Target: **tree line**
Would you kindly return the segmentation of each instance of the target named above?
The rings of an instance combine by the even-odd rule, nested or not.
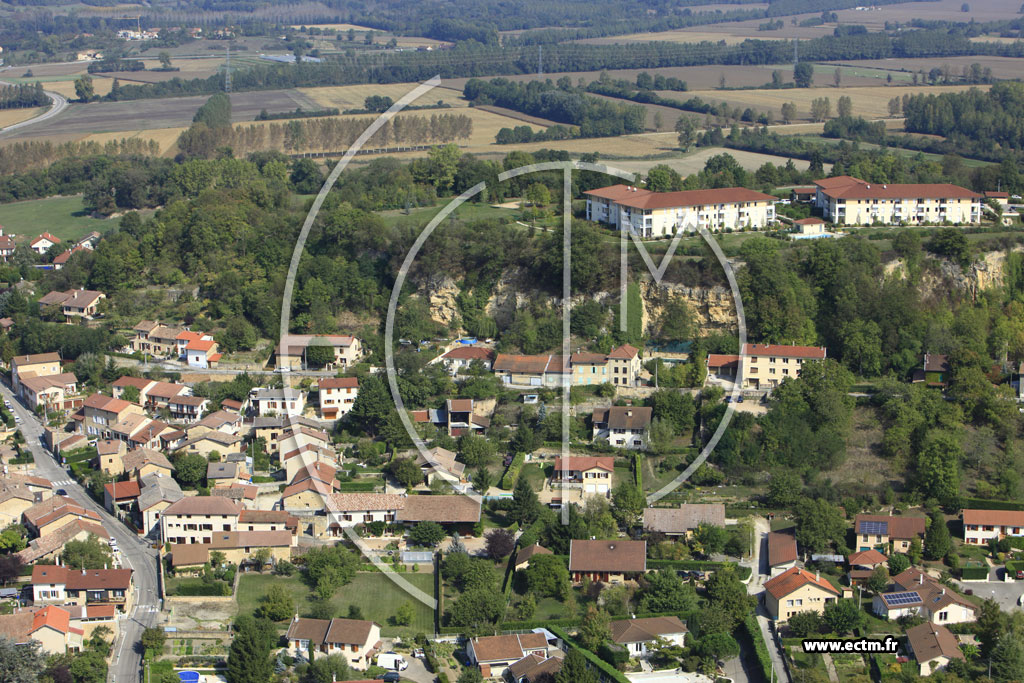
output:
[[[8,86],[0,86],[0,110],[7,109],[37,107],[49,105],[50,101],[43,89],[42,83],[37,81],[34,85],[26,84],[19,84]]]
[[[1024,84],[1013,82],[1001,82],[993,85],[987,92],[975,89],[959,93],[944,93],[939,95],[921,94],[910,97],[903,104],[906,130],[913,132],[941,135],[969,150],[995,151],[999,149],[1020,152],[1024,147]]]
[[[465,84],[463,94],[473,105],[486,105],[491,104],[535,116],[578,127],[580,137],[603,137],[643,132],[646,113],[642,107],[606,102],[587,95],[582,89],[574,87],[563,77],[557,85],[549,80],[544,82],[534,81],[523,83],[501,78],[488,81],[473,78]]]

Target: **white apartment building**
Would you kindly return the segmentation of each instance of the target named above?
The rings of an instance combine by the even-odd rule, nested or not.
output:
[[[746,344],[740,357],[741,367],[742,388],[758,391],[774,389],[787,377],[798,377],[803,363],[813,360],[823,360],[826,356],[826,349],[822,347],[757,344]]]
[[[927,184],[884,184],[870,183],[847,175],[816,181],[815,205],[823,211],[824,218],[834,224],[844,226],[944,224],[948,225],[977,224],[981,221],[983,195],[949,183]]]
[[[740,187],[658,193],[636,187],[619,184],[584,192],[587,198],[586,215],[588,220],[609,224],[621,230],[628,229],[640,237],[653,238],[672,236],[681,231],[694,232],[701,227],[713,232],[741,228],[762,229],[774,223],[776,219],[773,196]]]

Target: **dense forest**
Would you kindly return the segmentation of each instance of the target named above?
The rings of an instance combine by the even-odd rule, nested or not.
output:
[[[996,149],[1019,150],[1024,149],[1024,84],[1013,82],[1001,82],[994,85],[987,91],[973,89],[967,92],[936,95],[919,94],[908,98],[903,105],[903,111],[906,118],[906,129],[913,132],[943,135],[969,152],[976,149],[986,153]]]

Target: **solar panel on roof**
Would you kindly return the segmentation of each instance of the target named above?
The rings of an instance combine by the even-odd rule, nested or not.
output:
[[[888,523],[883,521],[862,521],[860,524],[859,533],[866,534],[878,534],[887,535],[887,531]]]
[[[905,605],[921,602],[921,596],[916,592],[904,592],[884,595],[887,604],[896,606]]]

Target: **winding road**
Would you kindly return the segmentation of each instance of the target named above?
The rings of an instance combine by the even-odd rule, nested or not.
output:
[[[54,483],[54,487],[66,490],[69,497],[85,508],[96,512],[101,516],[103,525],[117,541],[123,566],[132,569],[135,589],[134,606],[130,614],[119,617],[120,634],[115,642],[108,680],[118,683],[133,683],[141,680],[142,657],[139,649],[143,630],[155,624],[160,610],[157,580],[157,552],[90,497],[84,490],[43,446],[44,427],[33,413],[17,401],[7,385],[0,384],[0,394],[12,404],[14,414],[21,418],[20,429],[34,458],[36,474]]]
[[[0,129],[0,138],[9,133],[47,120],[60,114],[68,107],[68,103],[67,99],[58,93],[44,90],[44,92],[51,101],[52,105],[47,111],[40,115],[27,120]],[[0,80],[0,84],[7,85],[15,85],[12,82]],[[10,68],[0,70],[0,74]]]

